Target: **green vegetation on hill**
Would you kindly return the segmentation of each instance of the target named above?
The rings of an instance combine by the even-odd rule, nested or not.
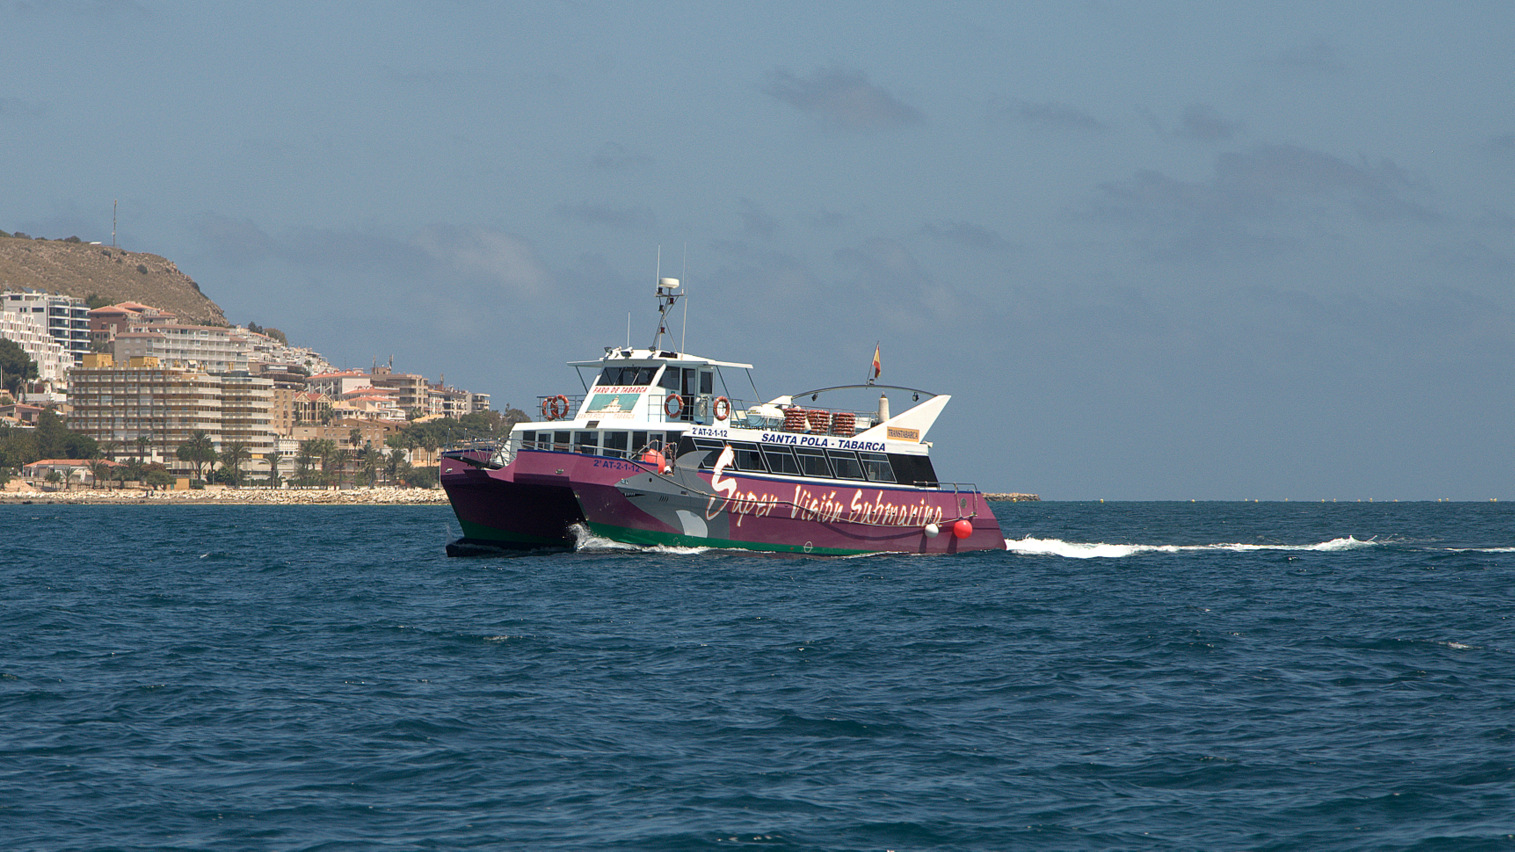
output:
[[[23,233],[7,234],[0,230],[0,289],[31,289],[87,299],[94,297],[101,305],[133,300],[172,312],[187,322],[208,325],[228,325],[223,310],[201,292],[198,285],[168,260],[160,256],[89,243],[74,235],[58,241],[31,237]]]

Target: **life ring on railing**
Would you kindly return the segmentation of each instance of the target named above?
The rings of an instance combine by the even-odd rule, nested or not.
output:
[[[568,415],[569,406],[566,395],[558,395],[544,398],[542,405],[543,415],[546,420],[559,420],[564,418]]]
[[[729,417],[730,413],[730,402],[728,398],[721,396],[715,399],[712,408],[713,414],[716,420],[723,421]]]
[[[666,396],[664,407],[665,413],[668,418],[674,419],[678,418],[684,408],[684,404],[682,396],[670,393]]]

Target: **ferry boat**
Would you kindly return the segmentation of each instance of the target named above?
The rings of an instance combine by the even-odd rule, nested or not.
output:
[[[657,279],[658,329],[651,348],[606,347],[600,359],[568,363],[579,371],[584,394],[543,396],[540,421],[516,424],[505,443],[454,447],[441,456],[440,479],[464,533],[447,548],[451,556],[496,550],[572,549],[579,531],[630,545],[712,547],[829,555],[883,552],[942,553],[1006,549],[1005,538],[984,496],[973,484],[938,481],[925,437],[951,397],[910,388],[875,384],[874,380],[749,402],[738,397],[745,386],[757,397],[750,364],[714,360],[664,348],[669,311],[682,295],[676,278]],[[848,392],[880,395],[864,411],[818,406]],[[910,395],[912,406],[896,414],[891,413],[889,390]]]

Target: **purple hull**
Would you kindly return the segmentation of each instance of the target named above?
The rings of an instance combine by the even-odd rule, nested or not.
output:
[[[512,465],[491,470],[444,458],[441,477],[468,542],[518,548],[571,546],[570,525],[584,523],[593,533],[621,542],[646,545],[707,546],[839,555],[874,552],[948,553],[1005,549],[1005,539],[988,504],[978,491],[946,488],[912,488],[680,468],[663,474],[646,465],[621,459],[575,453],[527,450],[518,453]]]

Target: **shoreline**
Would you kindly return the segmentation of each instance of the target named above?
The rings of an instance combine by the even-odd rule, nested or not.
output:
[[[379,487],[341,489],[212,488],[180,491],[149,491],[138,488],[110,489],[79,488],[53,492],[31,489],[0,491],[0,505],[170,505],[433,505],[446,506],[449,500],[441,489]]]

